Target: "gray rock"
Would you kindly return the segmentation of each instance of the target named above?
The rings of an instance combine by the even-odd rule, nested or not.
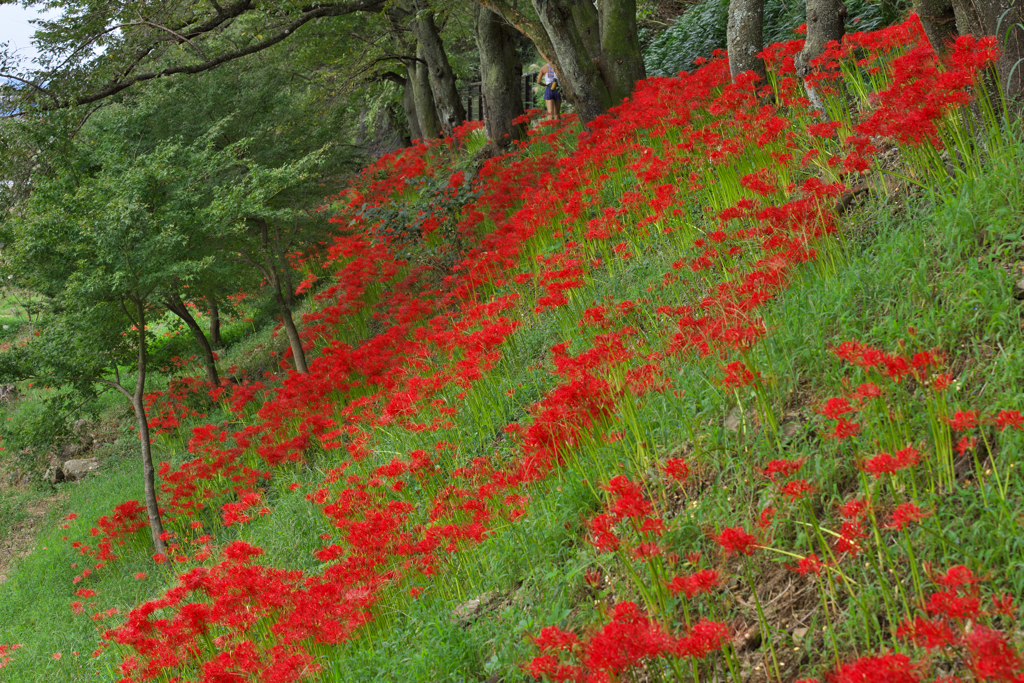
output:
[[[65,481],[65,476],[61,467],[52,465],[44,472],[43,479],[52,485]]]
[[[89,450],[89,445],[81,443],[70,443],[64,445],[61,449],[57,457],[62,462],[70,461],[79,457]]]
[[[92,459],[75,459],[69,460],[63,464],[62,469],[65,481],[77,481],[83,478],[90,473],[98,470],[100,464],[98,459],[90,458]]]
[[[1024,277],[1015,283],[1013,289],[1013,295],[1015,299],[1020,300],[1024,300]]]

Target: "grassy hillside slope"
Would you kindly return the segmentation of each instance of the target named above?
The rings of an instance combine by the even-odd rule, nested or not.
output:
[[[1017,124],[1003,124],[997,97],[964,106],[992,55],[990,43],[961,43],[945,65],[937,65],[914,19],[898,27],[848,38],[814,86],[829,116],[816,112],[791,70],[798,42],[773,46],[773,103],[745,82],[731,84],[722,58],[674,79],[651,79],[611,115],[581,133],[571,118],[536,128],[528,144],[504,158],[462,167],[454,144],[423,145],[385,159],[330,202],[338,232],[306,282],[320,288],[303,323],[315,359],[308,375],[290,374],[276,386],[244,385],[213,390],[216,406],[202,420],[177,409],[207,391],[196,383],[153,404],[166,419],[162,503],[173,538],[169,557],[150,558],[141,514],[122,502],[137,473],[127,457],[72,491],[59,520],[0,589],[0,643],[18,644],[3,680],[253,681],[782,680],[1013,680],[1024,672],[1017,601],[1024,590],[1021,310],[1012,286],[1020,275],[1024,158]]]

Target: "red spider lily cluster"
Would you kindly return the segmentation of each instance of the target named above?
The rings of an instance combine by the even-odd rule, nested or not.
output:
[[[0,668],[4,667],[12,661],[13,653],[22,647],[20,644],[0,644]]]
[[[573,116],[535,128],[523,148],[486,162],[474,178],[449,174],[444,193],[471,185],[474,197],[457,211],[435,211],[417,218],[422,243],[454,261],[450,268],[406,260],[410,233],[373,219],[374,211],[423,190],[470,129],[384,157],[330,202],[339,234],[320,256],[332,282],[315,295],[301,333],[311,367],[271,388],[258,383],[214,388],[183,379],[149,403],[158,430],[177,428],[191,413],[186,401],[201,391],[228,405],[245,426],[209,424],[192,429],[186,463],[159,467],[170,553],[157,559],[182,566],[176,584],[105,632],[103,641],[125,653],[122,682],[181,677],[290,683],[321,671],[320,645],[344,644],[375,618],[379,603],[415,595],[460,554],[531,513],[531,494],[568,468],[587,473],[604,509],[583,521],[595,554],[631,568],[641,600],[610,600],[586,634],[548,627],[534,639],[540,652],[526,670],[551,680],[612,681],[630,669],[662,663],[675,668],[721,655],[733,666],[728,622],[690,616],[696,600],[712,603],[729,573],[772,545],[777,524],[797,521],[815,532],[791,569],[817,582],[842,583],[851,562],[886,531],[903,533],[932,514],[907,500],[888,510],[879,503],[881,485],[899,493],[923,465],[930,486],[954,486],[952,434],[960,454],[974,453],[980,416],[955,406],[939,352],[887,354],[855,341],[837,345],[834,354],[864,372],[863,382],[820,406],[829,435],[856,448],[864,491],[838,509],[839,529],[822,529],[809,502],[817,485],[799,475],[804,459],[777,458],[760,467],[774,502],[757,516],[705,534],[721,550],[714,559],[690,552],[686,571],[667,538],[666,497],[650,494],[683,488],[698,463],[652,455],[653,436],[637,412],[644,401],[678,399],[670,378],[679,362],[704,363],[738,403],[755,395],[760,425],[774,430],[770,371],[757,365],[759,342],[770,334],[765,309],[824,248],[837,228],[831,205],[872,162],[872,136],[892,135],[906,145],[940,145],[943,115],[968,100],[972,85],[994,56],[988,41],[959,44],[944,65],[926,50],[915,18],[895,28],[854,36],[828,53],[810,87],[825,97],[852,65],[878,79],[863,122],[823,121],[792,69],[801,40],[767,49],[777,105],[766,104],[759,84],[745,76],[733,82],[721,56],[690,73],[640,83],[633,97],[572,140]],[[264,503],[273,477],[312,457],[327,464],[325,478],[305,494],[326,532],[294,543],[323,565],[315,572],[259,565],[260,549],[238,540],[217,550],[213,529],[247,523],[272,511]],[[923,605],[928,621],[952,635],[938,647],[965,655],[977,680],[1002,679],[1020,663],[1004,633],[965,622],[991,612],[950,612],[975,590],[962,584]],[[534,317],[553,320],[565,338],[537,359],[549,378],[528,403],[517,402],[517,387],[495,388],[494,378]],[[649,300],[586,301],[581,293],[599,275],[618,272],[656,246],[680,257],[648,286]],[[904,654],[884,654],[841,666],[836,680],[917,680],[919,668]],[[495,435],[505,452],[466,458],[474,434]],[[111,562],[110,543],[139,528],[129,523],[111,522],[99,560]],[[385,455],[375,448],[384,433],[401,435],[410,448]],[[991,419],[1002,429],[1024,427],[1020,412],[1005,409]],[[626,466],[600,461],[592,454],[615,443]],[[896,134],[923,121],[933,126],[914,139]],[[898,397],[896,411],[882,407],[882,397]],[[918,644],[916,621],[902,628]],[[631,473],[660,472],[654,483]],[[684,619],[665,606],[679,600]],[[909,415],[932,417],[918,425]]]

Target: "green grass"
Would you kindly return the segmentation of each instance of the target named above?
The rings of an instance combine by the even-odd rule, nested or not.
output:
[[[937,192],[873,198],[848,218],[843,231],[771,306],[765,322],[772,333],[753,355],[778,414],[799,416],[802,425],[793,438],[781,441],[750,424],[738,433],[724,429],[723,419],[739,400],[751,406],[753,395],[729,395],[713,382],[714,365],[681,359],[671,376],[680,400],[650,399],[638,408],[634,419],[648,437],[642,449],[635,436],[591,447],[551,479],[530,489],[531,513],[518,524],[501,526],[484,543],[453,555],[435,581],[407,585],[424,590],[418,600],[399,593],[381,604],[376,621],[343,647],[322,650],[331,658],[325,681],[462,681],[502,674],[506,681],[523,680],[519,665],[535,653],[528,636],[551,624],[583,630],[602,621],[601,601],[639,599],[641,591],[611,556],[597,554],[583,539],[582,521],[603,503],[586,477],[614,462],[634,480],[654,481],[658,461],[683,449],[696,468],[698,484],[681,498],[658,501],[672,516],[666,546],[715,555],[709,532],[755,516],[773,497],[758,469],[772,457],[807,457],[806,476],[820,487],[809,506],[824,522],[834,522],[834,509],[858,488],[858,475],[843,447],[823,437],[823,422],[814,412],[853,372],[829,351],[840,341],[856,339],[884,349],[940,349],[959,374],[957,402],[989,412],[1024,405],[1024,352],[1021,303],[1012,298],[1010,273],[1022,256],[1024,162],[1018,146],[1016,154],[997,160],[984,178]],[[87,658],[96,643],[96,622],[71,612],[77,556],[61,536],[88,537],[88,524],[141,491],[137,446],[126,433],[115,447],[108,447],[100,474],[63,489],[69,497],[52,510],[31,554],[20,562],[0,590],[0,643],[24,643],[4,681],[111,680],[115,655]],[[918,501],[934,515],[910,533],[917,553],[943,567],[961,562],[988,576],[990,588],[1024,594],[1024,545],[1014,521],[1024,507],[1020,433],[1008,432],[1001,438],[998,462],[1007,485],[1005,501],[990,505],[994,485],[967,484],[944,494],[921,491]],[[441,435],[379,430],[377,447],[384,455],[431,447],[438,437],[460,442],[459,465],[479,455],[509,456],[502,429],[557,382],[545,364],[550,346],[573,332],[573,311],[551,311],[517,332],[498,366],[463,399],[492,407],[485,412],[462,411],[454,427]],[[312,554],[332,527],[304,498],[337,460],[313,449],[306,465],[276,472],[265,497],[274,514],[220,532],[219,543],[239,537],[265,549],[265,564],[314,571],[321,567]],[[168,587],[171,575],[152,564],[145,530],[139,532],[121,560],[89,580],[105,605],[125,610]],[[577,305],[649,297],[648,287],[677,257],[669,241],[655,242],[625,266],[616,266],[573,295]],[[857,569],[866,578],[861,606],[844,597],[836,635],[842,653],[888,648],[884,627],[865,627],[858,614],[884,614],[889,595],[871,566]],[[266,327],[236,340],[221,364],[259,369],[266,349],[283,342]],[[810,634],[789,644],[812,653],[802,675],[823,674],[834,662]],[[806,546],[808,529],[790,519],[775,529],[775,544],[782,548]],[[3,502],[0,521],[18,519],[22,505],[45,492],[27,490]],[[158,459],[183,460],[185,433],[158,440]],[[732,585],[724,602],[751,617],[750,594],[743,585]],[[762,553],[752,562],[766,578],[793,559]],[[455,607],[485,595],[488,604],[469,619],[459,619]],[[915,434],[927,433],[926,414],[906,414]],[[583,582],[587,571],[600,570],[605,582],[595,590]],[[878,488],[879,501],[893,505],[904,492]],[[894,561],[906,569],[911,561],[893,544]],[[489,402],[515,388],[516,401]],[[71,511],[81,516],[64,530],[61,520]],[[808,617],[811,627],[822,629],[821,617]],[[111,398],[104,411],[124,410]],[[913,386],[905,386],[909,406],[915,399]],[[706,605],[694,609],[713,617]]]

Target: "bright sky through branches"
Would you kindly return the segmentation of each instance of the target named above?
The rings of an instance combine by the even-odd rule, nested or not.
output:
[[[0,5],[0,43],[7,42],[11,50],[24,59],[23,66],[28,66],[28,62],[34,60],[37,55],[37,51],[31,42],[31,38],[37,28],[28,21],[38,18],[46,18],[56,16],[59,12],[55,10],[48,12],[35,8],[25,8],[15,5]]]

